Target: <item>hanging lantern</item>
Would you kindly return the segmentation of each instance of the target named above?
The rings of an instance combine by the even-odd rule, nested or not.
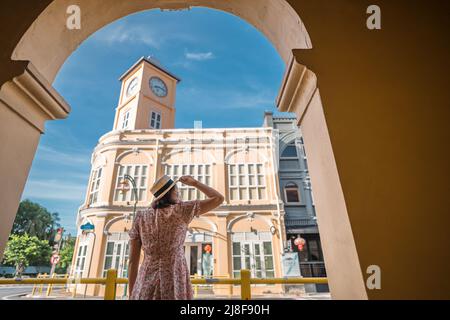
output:
[[[305,239],[301,238],[302,237],[298,237],[294,240],[294,244],[297,246],[302,245],[303,247],[306,243]]]

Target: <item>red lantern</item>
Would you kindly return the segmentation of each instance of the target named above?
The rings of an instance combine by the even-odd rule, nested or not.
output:
[[[209,244],[204,247],[205,252],[210,253],[212,249],[212,248]]]
[[[294,240],[294,244],[297,246],[301,245],[304,246],[306,242],[305,239],[304,239],[300,237],[299,237]]]
[[[299,251],[303,251],[304,246],[302,244],[298,244],[297,247]]]

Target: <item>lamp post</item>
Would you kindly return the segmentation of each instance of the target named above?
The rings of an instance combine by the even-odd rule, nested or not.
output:
[[[134,178],[127,174],[125,174],[123,179],[120,183],[121,186],[122,184],[122,192],[125,192],[129,190],[129,184],[130,182],[132,186],[132,190],[134,197],[135,202],[134,200],[133,212],[131,216],[131,224],[133,224],[135,216],[138,200],[139,202],[136,182]],[[123,295],[123,297],[126,297],[128,289],[128,284],[125,284]],[[129,274],[124,274],[125,277],[128,277],[128,275]],[[125,259],[121,259],[123,264]],[[123,265],[122,265],[120,269],[123,270]],[[128,214],[125,219],[128,220]],[[128,268],[127,269],[127,273],[128,273]]]
[[[131,183],[133,187],[132,191],[134,196],[135,200],[133,208],[133,212],[131,215],[131,223],[133,223],[136,210],[138,201],[139,200],[138,198],[136,182],[134,178],[127,174],[126,174],[123,179],[118,183],[122,187],[117,188],[119,189],[121,193],[125,193],[130,190],[129,183]],[[114,218],[110,220],[106,224],[103,229],[103,233],[106,235],[110,235],[109,234],[108,230],[110,225],[111,225],[116,221],[125,218],[126,221],[128,221],[130,215],[128,214],[124,214],[122,215]]]
[[[125,174],[123,179],[120,181],[119,185],[121,185],[120,192],[124,193],[130,190],[129,184],[131,183],[132,187],[133,197],[134,195],[134,201],[133,212],[131,216],[131,222],[135,221],[134,220],[135,215],[138,201],[139,201],[138,196],[136,181],[133,177],[127,174]],[[128,214],[126,218],[128,219]]]

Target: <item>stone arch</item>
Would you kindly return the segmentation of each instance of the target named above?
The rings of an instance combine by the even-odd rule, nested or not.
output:
[[[212,221],[209,219],[205,217],[200,216],[193,219],[192,223],[194,223],[197,221],[207,225],[210,227],[209,231],[214,234],[218,232],[218,229],[217,224],[216,224]],[[197,227],[189,227],[194,229]]]
[[[242,18],[257,28],[271,41],[286,64],[287,69],[277,101],[279,111],[295,112],[299,121],[307,125],[304,132],[305,148],[315,164],[310,167],[311,177],[318,190],[315,194],[321,231],[326,235],[322,242],[327,263],[330,286],[334,297],[367,298],[362,272],[336,164],[315,74],[299,62],[301,49],[311,49],[312,43],[298,13],[289,5],[287,0],[143,0],[129,1],[113,0],[107,3],[100,0],[79,0],[77,4],[82,7],[82,30],[71,31],[65,28],[67,6],[74,4],[69,0],[48,1],[49,4],[34,21],[17,44],[11,55],[13,71],[7,69],[7,76],[3,77],[0,91],[1,103],[14,110],[22,119],[9,117],[22,126],[11,131],[26,129],[26,135],[18,135],[23,143],[12,147],[26,159],[14,167],[5,164],[1,169],[3,173],[12,171],[11,176],[15,175],[15,179],[0,199],[5,205],[5,222],[12,224],[18,203],[35,150],[39,140],[38,135],[44,132],[44,121],[66,118],[70,111],[70,107],[51,85],[64,62],[81,43],[99,29],[114,21],[132,13],[156,8],[169,9],[181,9],[196,5],[228,12]],[[2,229],[0,233],[0,252],[4,250],[8,230]],[[4,155],[5,163],[11,163],[11,156]],[[316,41],[325,42],[316,32]],[[326,16],[326,12],[317,11],[317,15]],[[33,18],[19,17],[31,23]],[[302,56],[303,61],[310,61],[308,57]],[[39,112],[31,113],[28,109]],[[21,32],[14,35],[20,37]],[[307,23],[312,24],[312,18]]]
[[[95,153],[92,155],[91,162],[92,168],[95,169],[101,167],[105,167],[107,164],[107,159],[105,155],[101,153]]]
[[[204,7],[224,11],[239,17],[251,24],[265,35],[275,47],[286,64],[288,63],[293,49],[303,49],[312,47],[311,41],[304,25],[299,16],[286,0],[230,0],[226,1],[208,0],[163,0],[153,1],[143,0],[127,1],[113,0],[114,3],[97,0],[82,0],[77,3],[81,11],[81,30],[70,30],[66,28],[67,8],[74,3],[70,0],[54,1],[47,7],[23,36],[12,54],[12,60],[30,61],[49,82],[53,82],[59,70],[71,53],[85,40],[91,35],[103,27],[125,16],[146,10],[157,9],[181,10],[193,7]],[[91,14],[94,12],[103,12],[99,15]],[[49,60],[48,52],[52,52],[52,56]]]
[[[227,232],[230,233],[231,233],[234,225],[239,221],[245,219],[249,218],[248,217],[247,215],[242,215],[237,217],[236,217],[229,221],[227,225]],[[266,217],[262,216],[258,214],[256,214],[252,216],[253,219],[258,220],[263,222],[268,225],[268,230],[270,230],[270,228],[274,226],[274,225],[270,219]]]
[[[169,159],[179,154],[185,154],[187,153],[191,155],[195,153],[199,153],[199,154],[202,158],[206,157],[209,161],[207,162],[203,162],[201,163],[216,164],[217,161],[213,154],[208,150],[204,149],[187,147],[187,148],[180,149],[176,149],[172,151],[165,155],[162,159],[162,164],[166,163]]]
[[[120,164],[122,160],[126,158],[126,157],[134,154],[135,155],[139,155],[137,154],[143,155],[147,158],[149,162],[148,163],[149,165],[153,165],[154,164],[154,160],[152,156],[148,153],[144,151],[137,149],[133,149],[131,150],[127,150],[121,153],[116,157],[115,164]]]
[[[297,138],[299,138],[299,135],[298,131],[293,131],[281,136],[280,135],[280,140],[279,151],[280,155],[281,155],[289,144],[296,141]]]
[[[245,153],[249,153],[250,151],[251,150],[256,153],[257,156],[262,158],[264,163],[266,163],[269,161],[268,160],[265,154],[259,152],[259,149],[251,147],[243,147],[241,148],[235,149],[231,151],[228,152],[225,156],[225,162],[226,164],[230,164],[235,156],[236,156],[240,153],[245,152]]]

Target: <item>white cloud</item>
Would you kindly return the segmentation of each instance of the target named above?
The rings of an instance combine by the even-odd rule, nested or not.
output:
[[[84,198],[87,187],[86,184],[77,184],[71,183],[65,180],[50,179],[52,180],[30,180],[27,182],[25,190],[22,199],[29,198],[52,200],[63,200],[67,201],[74,200],[82,202]]]
[[[85,165],[90,166],[90,154],[86,152],[81,152],[77,151],[71,152],[65,152],[59,151],[47,146],[41,145],[43,146],[39,146],[38,152],[38,156],[41,161],[45,161],[57,163],[62,166],[74,166]]]
[[[186,58],[190,60],[198,61],[202,61],[214,59],[215,57],[213,53],[212,52],[198,53],[186,52],[185,55]]]
[[[261,91],[256,93],[246,92],[236,92],[231,95],[231,99],[228,103],[228,108],[261,108],[271,106],[274,104],[274,99],[270,92],[266,91]]]
[[[158,36],[154,29],[139,25],[133,25],[129,26],[121,24],[123,25],[115,25],[106,28],[96,33],[94,37],[98,40],[104,42],[109,45],[113,45],[129,43],[137,44],[138,43],[144,44],[150,46],[154,48],[159,49],[162,43],[162,38]]]
[[[164,45],[173,43],[174,42],[180,42],[194,44],[199,40],[196,37],[189,33],[183,33],[174,25],[162,25],[143,24],[120,22],[106,27],[94,34],[93,38],[108,45],[113,46],[128,44],[136,45],[137,44],[142,44],[160,50]]]
[[[87,151],[73,150],[68,152],[60,151],[48,146],[40,145],[37,155],[39,165],[33,167],[25,188],[24,193],[22,198],[32,198],[44,200],[53,200],[76,201],[82,202],[86,192],[89,175],[90,165],[90,155]]]
[[[194,87],[185,87],[180,90],[180,96],[181,94],[186,97],[188,105],[207,107],[212,106],[216,109],[224,110],[225,109],[262,109],[274,106],[276,94],[272,90],[264,89],[257,90],[257,91],[246,88],[233,90],[220,88],[215,90],[210,88]]]

